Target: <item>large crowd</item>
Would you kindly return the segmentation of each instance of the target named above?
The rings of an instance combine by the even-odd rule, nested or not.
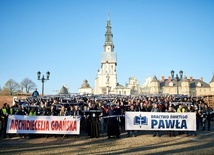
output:
[[[213,115],[213,109],[208,106],[202,97],[175,96],[175,95],[162,96],[152,95],[125,96],[119,95],[57,95],[53,96],[42,96],[44,97],[34,96],[23,99],[15,100],[15,104],[11,106],[6,102],[0,110],[1,134],[2,139],[12,135],[6,133],[6,129],[7,121],[9,115],[17,115],[40,116],[81,116],[80,125],[81,133],[86,132],[91,138],[95,137],[99,137],[100,133],[107,133],[108,139],[112,136],[120,137],[120,133],[127,132],[127,136],[136,136],[136,131],[125,131],[125,115],[126,111],[147,112],[172,112],[176,113],[189,112],[194,112],[196,115],[196,124],[197,130],[211,130],[210,122]],[[176,134],[183,134],[183,132],[170,132],[165,132],[171,136],[176,136]],[[96,110],[96,117],[91,114],[89,110]],[[160,132],[156,131],[158,132],[154,132],[153,136],[161,136]],[[191,134],[196,135],[196,132],[186,132],[187,135]],[[114,117],[108,117],[110,116],[116,116]]]

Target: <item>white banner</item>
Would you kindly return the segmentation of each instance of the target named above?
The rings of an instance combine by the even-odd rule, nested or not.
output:
[[[7,129],[7,133],[24,133],[43,134],[80,134],[80,119],[79,117],[67,116],[29,116],[17,115],[13,115],[8,117]]]
[[[177,113],[157,112],[126,112],[125,115],[125,129],[128,130],[168,130],[187,131],[196,131],[196,113]]]

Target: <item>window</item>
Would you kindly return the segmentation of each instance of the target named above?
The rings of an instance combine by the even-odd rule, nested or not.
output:
[[[173,86],[173,83],[171,82],[170,81],[169,86]]]
[[[182,82],[182,86],[185,87],[186,85],[186,83],[184,82]]]
[[[197,84],[198,87],[201,87],[201,83],[199,81]]]

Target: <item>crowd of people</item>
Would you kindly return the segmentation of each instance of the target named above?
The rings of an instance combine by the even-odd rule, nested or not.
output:
[[[46,96],[42,97],[36,96],[29,97],[25,99],[19,100],[15,100],[15,104],[10,107],[10,105],[6,103],[0,108],[1,133],[2,139],[12,135],[6,134],[6,130],[7,120],[9,115],[17,115],[40,116],[81,116],[80,125],[81,133],[85,132],[92,138],[96,137],[97,139],[100,135],[100,133],[107,133],[107,137],[110,138],[113,136],[119,138],[121,133],[127,132],[127,136],[136,136],[136,131],[125,131],[125,114],[127,111],[136,112],[172,112],[176,113],[189,112],[194,112],[196,115],[196,122],[197,130],[210,130],[211,128],[210,124],[211,118],[213,114],[213,109],[208,106],[202,97],[175,96],[171,95],[167,96],[148,96],[144,95],[132,96],[110,95],[76,95],[70,96]],[[172,136],[176,136],[176,134],[183,134],[183,132],[168,131],[170,132],[164,132]],[[153,136],[161,136],[160,131],[154,131]],[[196,135],[196,132],[186,132],[187,135]]]

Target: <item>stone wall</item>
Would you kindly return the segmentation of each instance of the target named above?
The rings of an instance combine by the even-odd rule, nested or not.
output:
[[[4,103],[7,103],[11,105],[13,104],[13,96],[0,96],[0,109],[2,107]]]

